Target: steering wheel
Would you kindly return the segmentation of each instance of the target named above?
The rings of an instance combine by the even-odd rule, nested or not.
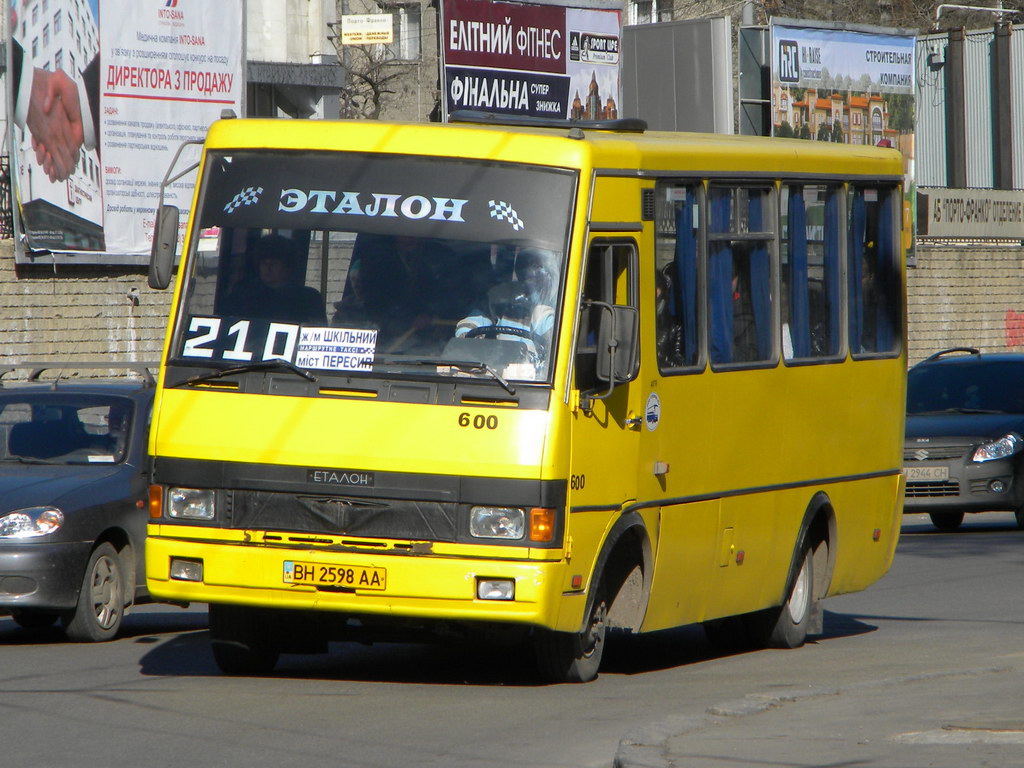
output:
[[[471,329],[463,337],[470,338],[481,337],[493,339],[500,335],[510,335],[536,342],[536,336],[530,330],[514,326],[500,325],[487,325]]]

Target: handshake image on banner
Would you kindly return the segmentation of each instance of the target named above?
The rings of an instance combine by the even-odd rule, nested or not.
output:
[[[51,182],[63,181],[69,178],[77,166],[82,148],[89,150],[98,149],[98,57],[93,59],[79,78],[74,80],[62,69],[51,71],[43,68],[24,65],[24,50],[17,41],[13,41],[13,74],[16,85],[14,119],[18,127],[28,129],[37,162]]]

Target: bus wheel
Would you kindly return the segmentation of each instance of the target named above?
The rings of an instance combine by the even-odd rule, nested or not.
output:
[[[958,529],[964,520],[964,512],[943,512],[941,513],[929,513],[930,520],[937,529],[944,531],[954,531]]]
[[[807,636],[812,615],[815,608],[813,566],[813,550],[806,546],[802,551],[799,569],[790,588],[786,599],[782,606],[754,615],[751,619],[759,625],[760,634],[764,639],[763,645],[773,648],[797,648],[803,645]]]
[[[209,604],[209,628],[214,659],[223,673],[234,675],[265,674],[273,671],[279,657],[279,650],[267,637],[266,627],[262,626],[258,610],[232,605]]]
[[[588,683],[597,677],[603,654],[607,630],[607,602],[602,589],[595,596],[585,631],[581,633],[570,633],[541,630],[535,638],[535,648],[539,669],[545,679],[558,683]]]

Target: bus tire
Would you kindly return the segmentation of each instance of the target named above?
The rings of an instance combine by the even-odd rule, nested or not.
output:
[[[63,616],[64,631],[68,639],[74,642],[100,642],[113,639],[120,629],[124,612],[126,590],[123,567],[118,552],[110,542],[104,542],[94,549],[88,561],[77,601],[76,607]]]
[[[758,615],[755,620],[760,624],[764,639],[764,646],[772,648],[797,648],[803,645],[808,634],[812,616],[815,610],[813,559],[813,550],[806,546],[801,549],[800,564],[787,593],[786,599],[782,605]]]
[[[607,632],[607,615],[608,607],[603,588],[595,595],[588,617],[586,629],[580,633],[540,630],[533,641],[539,670],[547,681],[557,683],[583,683],[592,681],[597,677],[603,654]]]
[[[214,659],[223,673],[231,675],[258,675],[273,672],[279,657],[279,649],[268,637],[257,609],[231,605],[209,604],[209,628]]]
[[[929,517],[932,523],[938,530],[945,531],[954,531],[958,529],[964,520],[964,512],[935,512],[929,513]]]

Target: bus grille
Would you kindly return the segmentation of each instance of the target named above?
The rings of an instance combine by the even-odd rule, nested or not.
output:
[[[402,500],[314,496],[272,492],[236,490],[230,493],[230,527],[237,528],[317,534],[341,535],[451,542],[457,539],[457,504]]]

